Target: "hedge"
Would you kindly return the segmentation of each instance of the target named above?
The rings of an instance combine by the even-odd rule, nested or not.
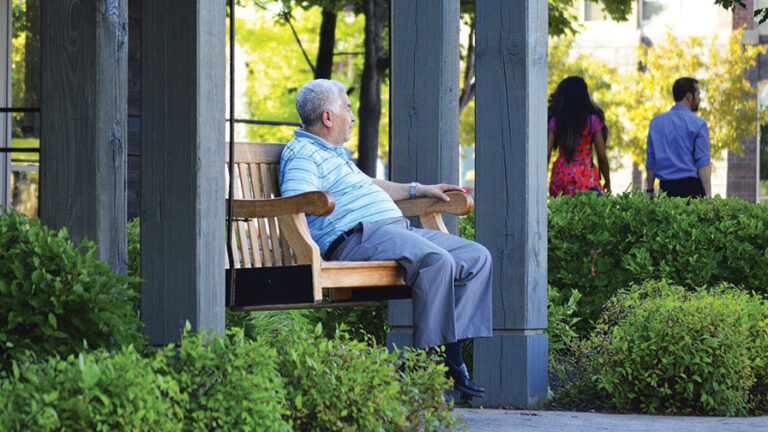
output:
[[[554,402],[570,407],[603,408],[620,411],[674,414],[732,415],[763,414],[768,411],[768,304],[762,298],[722,283],[710,289],[691,290],[666,282],[649,282],[621,291],[607,303],[596,329],[574,348],[569,373],[571,382]]]
[[[664,279],[689,287],[709,285],[725,282],[764,294],[768,293],[768,219],[768,206],[750,204],[741,200],[716,198],[687,201],[677,198],[650,199],[641,193],[602,197],[589,193],[552,199],[549,203],[548,281],[550,285],[562,289],[577,289],[582,295],[579,314],[585,318],[579,324],[582,331],[598,318],[602,305],[621,288],[650,279]]]

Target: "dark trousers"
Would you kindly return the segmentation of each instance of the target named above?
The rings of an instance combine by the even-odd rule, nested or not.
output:
[[[660,189],[665,192],[669,197],[680,197],[685,198],[689,197],[698,198],[703,198],[705,195],[705,191],[702,183],[700,179],[695,177],[690,177],[686,178],[673,180],[660,180]]]

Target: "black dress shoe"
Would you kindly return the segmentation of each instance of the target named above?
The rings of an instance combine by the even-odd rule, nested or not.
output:
[[[479,386],[470,380],[466,367],[463,363],[460,367],[456,367],[450,364],[450,362],[446,362],[446,366],[448,367],[448,376],[454,379],[454,389],[467,396],[483,397],[485,389]]]

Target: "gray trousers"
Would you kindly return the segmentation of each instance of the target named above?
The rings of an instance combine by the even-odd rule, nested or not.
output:
[[[492,312],[491,299],[492,277],[492,259],[487,249],[478,243],[437,231],[411,227],[407,218],[392,218],[374,222],[361,222],[353,233],[333,251],[329,259],[347,261],[362,261],[395,260],[405,269],[405,282],[412,288],[414,344],[417,348],[441,345],[463,339],[492,336]]]

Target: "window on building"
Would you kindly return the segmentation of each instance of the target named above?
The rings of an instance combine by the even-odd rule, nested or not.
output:
[[[0,46],[4,62],[0,70],[0,206],[13,208],[31,216],[38,216],[39,182],[39,102],[40,40],[40,0],[0,0]]]
[[[640,9],[641,21],[646,22],[650,21],[659,15],[663,13],[666,8],[667,4],[670,0],[640,0]]]
[[[609,15],[605,11],[602,6],[589,0],[584,0],[584,21],[603,21],[608,19]]]

